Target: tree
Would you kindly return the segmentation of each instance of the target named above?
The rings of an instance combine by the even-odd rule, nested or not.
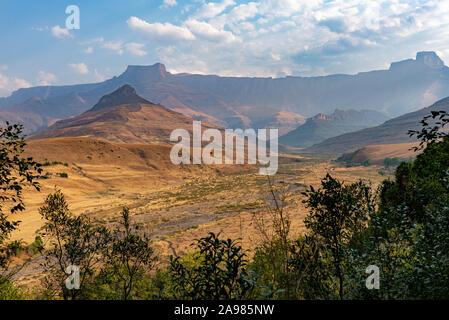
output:
[[[264,193],[264,198],[268,203],[265,211],[252,213],[252,220],[255,228],[262,238],[262,243],[256,250],[252,266],[261,277],[261,280],[273,286],[277,292],[282,293],[288,300],[290,297],[290,285],[289,264],[291,240],[290,237],[290,230],[291,222],[289,209],[287,207],[288,189],[289,185],[282,183],[276,183],[274,179],[267,175],[267,189]]]
[[[332,296],[331,285],[331,275],[327,267],[328,255],[322,243],[316,237],[305,235],[296,240],[290,247],[289,270],[295,285],[294,288],[297,299],[327,299]]]
[[[333,271],[338,280],[338,294],[340,299],[344,299],[344,258],[343,245],[353,240],[354,237],[366,228],[366,224],[369,214],[375,210],[375,203],[370,186],[361,181],[349,185],[345,185],[328,174],[321,182],[321,189],[315,190],[312,186],[303,194],[308,198],[303,201],[310,210],[309,214],[305,219],[305,225],[311,231],[312,235],[316,237],[322,242],[324,247],[329,250],[332,260]]]
[[[422,126],[421,131],[411,130],[408,131],[410,137],[416,136],[420,142],[419,147],[412,148],[416,151],[424,149],[430,145],[436,144],[442,141],[440,139],[447,139],[448,136],[447,133],[442,130],[449,122],[449,114],[445,111],[431,111],[430,115],[425,116],[420,122]]]
[[[109,234],[105,227],[96,225],[87,217],[83,215],[75,217],[70,211],[64,196],[60,190],[56,190],[56,192],[47,196],[45,203],[39,210],[40,216],[46,221],[40,232],[44,239],[48,241],[47,245],[49,248],[44,252],[45,260],[43,266],[47,273],[46,282],[50,295],[54,294],[61,296],[65,299],[76,299],[82,296],[83,292],[87,283],[92,280],[95,273],[96,267],[101,261],[101,252],[107,245],[109,241]],[[65,285],[65,281],[69,275],[65,273],[69,266],[75,266],[79,268],[80,274],[79,289],[68,290]]]
[[[421,122],[423,128],[419,131],[409,131],[410,136],[416,136],[420,141],[420,146],[413,149],[416,150],[423,150],[412,163],[403,163],[396,169],[396,178],[394,182],[384,181],[381,190],[381,208],[386,209],[397,207],[403,204],[407,206],[407,216],[411,218],[411,222],[422,222],[428,208],[432,207],[434,203],[439,203],[449,201],[449,189],[444,180],[449,169],[449,138],[447,134],[443,129],[449,121],[449,115],[444,111],[432,111],[430,115],[426,116]]]
[[[246,256],[242,251],[242,247],[238,245],[231,239],[223,240],[219,239],[219,235],[210,232],[208,236],[197,240],[196,246],[198,250],[197,254],[193,256],[193,263],[189,266],[179,258],[170,257],[170,262],[169,271],[174,288],[175,298],[182,299],[204,299],[208,300],[231,299],[244,299],[250,298],[252,293],[256,287],[255,279],[250,277],[250,273],[246,269],[247,263]]]
[[[5,244],[10,235],[18,226],[20,222],[11,220],[9,216],[25,209],[22,196],[22,191],[24,187],[28,185],[40,191],[39,185],[36,179],[42,173],[41,165],[35,161],[30,157],[26,158],[22,157],[26,144],[25,140],[21,135],[23,127],[17,124],[11,125],[6,121],[6,128],[0,128],[0,188],[1,192],[0,197],[0,267],[6,268],[12,253]]]
[[[371,165],[371,160],[369,159],[367,159],[363,161],[362,164],[364,167],[367,167]]]
[[[397,157],[390,158],[388,157],[384,159],[384,163],[385,169],[389,169],[391,167],[397,167],[401,162],[401,160]]]
[[[131,297],[136,284],[140,278],[154,268],[157,259],[151,246],[151,239],[145,234],[142,235],[138,234],[138,225],[132,226],[129,213],[129,209],[125,207],[121,213],[120,227],[115,230],[112,234],[111,244],[106,251],[106,264],[100,276],[100,280],[115,288],[114,292],[120,292],[118,299],[128,300]]]

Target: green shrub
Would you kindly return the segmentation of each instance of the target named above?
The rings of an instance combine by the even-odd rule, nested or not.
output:
[[[367,167],[371,165],[371,160],[369,159],[367,159],[363,161],[362,164],[364,167]]]
[[[2,276],[0,274],[0,300],[22,300],[26,298],[25,292],[21,289],[16,286],[8,277]]]
[[[384,165],[386,169],[388,169],[392,167],[398,167],[401,162],[401,161],[398,157],[388,158],[388,157],[384,159]]]
[[[247,261],[246,256],[242,251],[242,247],[236,244],[236,242],[230,239],[224,240],[219,239],[219,234],[210,233],[208,236],[197,240],[196,246],[198,250],[198,254],[193,256],[193,263],[187,263],[180,258],[176,258],[170,257],[169,275],[173,286],[174,297],[178,299],[204,299],[208,300],[227,299],[246,299],[251,297],[256,287],[254,276],[247,269]]]
[[[41,237],[40,236],[36,236],[34,242],[30,244],[27,248],[27,251],[32,254],[42,253],[40,252],[42,252],[44,248],[43,245],[43,241]]]

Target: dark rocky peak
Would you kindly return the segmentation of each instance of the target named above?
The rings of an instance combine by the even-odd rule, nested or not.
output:
[[[153,104],[153,103],[137,95],[136,90],[131,86],[129,84],[125,84],[113,92],[102,97],[99,101],[90,111],[95,111],[106,108],[111,107],[127,104]]]
[[[326,115],[322,113],[319,113],[312,117],[313,120],[326,120],[328,119],[327,115]]]

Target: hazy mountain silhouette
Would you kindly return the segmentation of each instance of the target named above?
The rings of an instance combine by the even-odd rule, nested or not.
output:
[[[391,119],[378,126],[340,135],[326,140],[305,150],[308,152],[323,154],[338,154],[359,149],[366,146],[371,145],[394,144],[398,143],[415,142],[416,138],[410,138],[408,134],[408,130],[419,130],[421,127],[420,121],[424,117],[430,114],[431,111],[443,110],[449,112],[449,96],[426,108]]]
[[[280,138],[280,143],[285,145],[302,148],[311,146],[326,139],[346,133],[378,125],[389,119],[385,114],[371,110],[363,110],[359,111],[353,110],[342,110],[336,109],[331,115],[327,115],[320,113],[311,118],[307,119],[306,123],[300,126],[296,129],[288,133]]]

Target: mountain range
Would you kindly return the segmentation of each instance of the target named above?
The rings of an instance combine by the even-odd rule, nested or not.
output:
[[[355,110],[342,110],[336,109],[332,114],[328,115],[320,113],[313,117],[307,119],[306,123],[305,123],[294,130],[281,137],[279,142],[284,145],[302,148],[308,147],[332,137],[342,134],[378,125],[389,119],[386,115],[380,112],[372,110],[363,110],[359,111]]]
[[[159,63],[149,66],[130,66],[120,75],[99,83],[61,86],[44,86],[20,89],[14,92],[8,97],[0,98],[0,119],[24,123],[27,134],[42,129],[61,119],[76,116],[89,109],[103,96],[126,84],[130,84],[141,97],[193,118],[229,128],[251,128],[279,127],[282,134],[287,133],[305,122],[304,116],[310,117],[318,113],[329,114],[336,109],[373,110],[381,111],[393,117],[424,107],[432,102],[449,95],[449,69],[434,52],[419,52],[415,58],[393,63],[388,70],[365,72],[352,75],[334,75],[315,77],[256,78],[244,77],[223,77],[212,75],[186,74],[173,74],[167,71],[165,66]]]
[[[449,112],[449,97],[438,101],[430,106],[389,120],[378,126],[348,133],[327,139],[306,149],[307,152],[321,154],[339,154],[356,150],[369,145],[379,145],[405,143],[415,142],[417,138],[408,136],[408,130],[419,130],[421,127],[420,121],[432,111],[444,111]]]

